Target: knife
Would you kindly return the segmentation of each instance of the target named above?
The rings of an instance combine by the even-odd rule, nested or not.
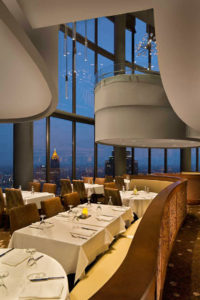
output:
[[[47,277],[39,278],[31,279],[29,280],[33,282],[44,281],[58,279],[63,279],[66,277],[64,276],[60,276],[56,277]]]
[[[85,227],[80,227],[83,229],[88,230],[95,231],[95,232],[99,230],[95,229],[93,229]]]
[[[13,248],[12,248],[8,250],[2,254],[0,256],[1,257],[5,255],[11,251],[15,249]]]

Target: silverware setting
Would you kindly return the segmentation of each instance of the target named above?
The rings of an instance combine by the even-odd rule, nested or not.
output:
[[[39,278],[31,279],[29,280],[33,282],[44,281],[58,279],[63,279],[66,277],[62,276],[56,276],[58,277],[54,276],[56,277],[47,277]]]
[[[29,228],[40,229],[38,230],[42,230],[44,229],[40,227],[32,226],[30,224]]]
[[[5,252],[1,254],[0,253],[0,257],[2,257],[11,251],[15,249],[13,248],[10,249]]]
[[[93,229],[85,227],[81,227],[82,229],[94,231],[94,232],[99,231],[97,229]]]
[[[74,238],[78,238],[87,240],[89,238],[85,237],[71,233],[71,236]]]

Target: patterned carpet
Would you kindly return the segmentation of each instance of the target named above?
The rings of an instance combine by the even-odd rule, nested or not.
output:
[[[188,206],[188,213],[183,225],[180,230],[177,236],[170,258],[168,266],[164,290],[163,296],[163,300],[171,300],[175,299],[188,300],[195,300],[200,299],[200,206],[193,206]]]

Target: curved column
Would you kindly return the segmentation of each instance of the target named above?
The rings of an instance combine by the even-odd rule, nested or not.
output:
[[[102,80],[97,86],[95,90],[95,141],[101,143],[113,145],[124,145],[134,147],[169,147],[173,148],[180,147],[193,147],[198,146],[200,142],[186,139],[186,126],[177,116],[174,112],[169,103],[162,85],[160,77],[156,75],[126,75],[124,74]]]

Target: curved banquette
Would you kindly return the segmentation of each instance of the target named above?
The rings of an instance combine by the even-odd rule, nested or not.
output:
[[[124,235],[118,238],[107,252],[97,260],[86,275],[75,287],[70,294],[71,300],[83,300],[87,299],[98,300],[116,299],[121,300],[158,300],[162,299],[162,294],[168,260],[176,235],[186,215],[186,196],[187,180],[176,177],[153,175],[146,175],[142,176],[134,176],[131,182],[137,186],[149,186],[152,191],[158,191],[158,195],[154,199],[149,206],[141,220],[137,221],[128,228]],[[96,283],[100,280],[100,284]]]
[[[161,176],[173,176],[185,179],[188,181],[187,186],[187,203],[191,205],[195,205],[200,204],[200,172],[183,172],[179,173],[161,173],[163,174],[156,173],[158,176],[158,174]]]

